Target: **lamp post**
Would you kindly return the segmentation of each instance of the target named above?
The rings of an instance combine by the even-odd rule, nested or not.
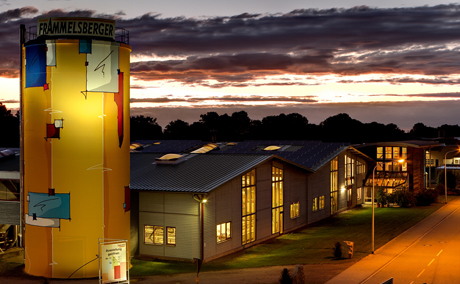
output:
[[[374,168],[373,171],[373,185],[371,194],[372,202],[372,244],[371,251],[373,255],[374,253],[374,237],[375,219],[374,203],[375,197],[374,199],[375,185],[375,171],[378,165],[378,161],[377,164]],[[403,163],[405,160],[403,159],[398,160],[399,163]],[[383,167],[386,163],[390,163],[388,162],[383,162],[382,165]]]
[[[445,178],[444,182],[445,184],[445,202],[447,205],[447,166],[446,168],[447,162],[447,154],[449,153],[456,152],[460,151],[460,149],[455,149],[457,150],[453,150],[446,152],[444,162]]]
[[[201,234],[200,255],[200,259],[196,260],[197,262],[197,272],[196,283],[199,283],[199,277],[198,277],[200,269],[204,259],[204,203],[206,203],[207,202],[206,195],[195,194],[192,196],[194,200],[198,201],[200,204],[200,220]]]

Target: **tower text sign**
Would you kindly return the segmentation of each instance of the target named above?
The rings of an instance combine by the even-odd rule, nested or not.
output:
[[[115,21],[107,19],[85,18],[63,18],[53,18],[39,19],[37,23],[37,36],[81,36],[100,37],[115,39]]]

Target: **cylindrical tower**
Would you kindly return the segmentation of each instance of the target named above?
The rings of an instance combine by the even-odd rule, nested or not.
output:
[[[25,260],[25,272],[32,275],[54,278],[81,278],[98,276],[98,238],[129,239],[130,232],[129,167],[129,134],[130,48],[126,30],[119,41],[115,34],[115,20],[84,18],[52,18],[38,20],[36,38],[27,40],[22,47],[22,89],[21,106],[23,138],[23,209]],[[124,263],[122,269],[130,264]]]

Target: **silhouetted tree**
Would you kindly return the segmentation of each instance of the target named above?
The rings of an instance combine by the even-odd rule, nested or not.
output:
[[[426,138],[434,138],[438,136],[438,132],[436,128],[430,127],[427,126],[422,123],[416,123],[410,131],[409,133],[412,139],[419,139],[423,137]]]
[[[1,102],[0,105],[0,147],[19,147],[20,125],[18,112],[16,116],[12,115],[11,110],[8,110]]]
[[[460,137],[460,126],[456,125],[447,125],[445,124],[437,128],[439,136],[444,137]]]
[[[157,119],[148,116],[144,117],[142,114],[138,116],[134,116],[130,118],[130,127],[131,141],[140,140],[162,139],[162,130],[161,126],[157,124]]]
[[[347,113],[342,113],[330,117],[320,123],[322,130],[322,140],[329,142],[343,142],[358,143],[362,143],[365,133],[362,132],[363,124],[359,121],[351,118]]]
[[[297,113],[293,113],[286,115],[283,113],[277,116],[268,116],[262,119],[262,126],[261,135],[260,139],[267,139],[290,140],[304,140],[308,139],[309,134],[308,119],[305,117]]]
[[[164,132],[164,138],[167,139],[179,140],[180,139],[190,139],[191,135],[190,130],[190,125],[186,122],[182,120],[178,119],[179,120],[172,121],[165,127]]]

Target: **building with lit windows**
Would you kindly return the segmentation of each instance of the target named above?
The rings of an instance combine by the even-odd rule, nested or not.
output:
[[[433,149],[439,148],[442,144],[431,141],[422,141],[418,140],[416,141],[382,142],[365,144],[356,147],[361,151],[369,156],[375,161],[369,169],[369,174],[365,184],[365,193],[364,200],[369,203],[373,201],[371,199],[373,184],[375,182],[374,187],[376,191],[382,187],[386,193],[390,194],[396,190],[409,190],[415,194],[423,189],[428,187],[429,183],[429,164],[426,159],[429,157]]]
[[[354,148],[342,143],[325,143],[317,141],[247,141],[236,143],[205,143],[198,141],[137,141],[131,154],[131,176],[132,232],[139,232],[131,236],[132,253],[141,257],[190,260],[195,259],[211,260],[295,230],[363,202],[363,185],[370,158]]]

